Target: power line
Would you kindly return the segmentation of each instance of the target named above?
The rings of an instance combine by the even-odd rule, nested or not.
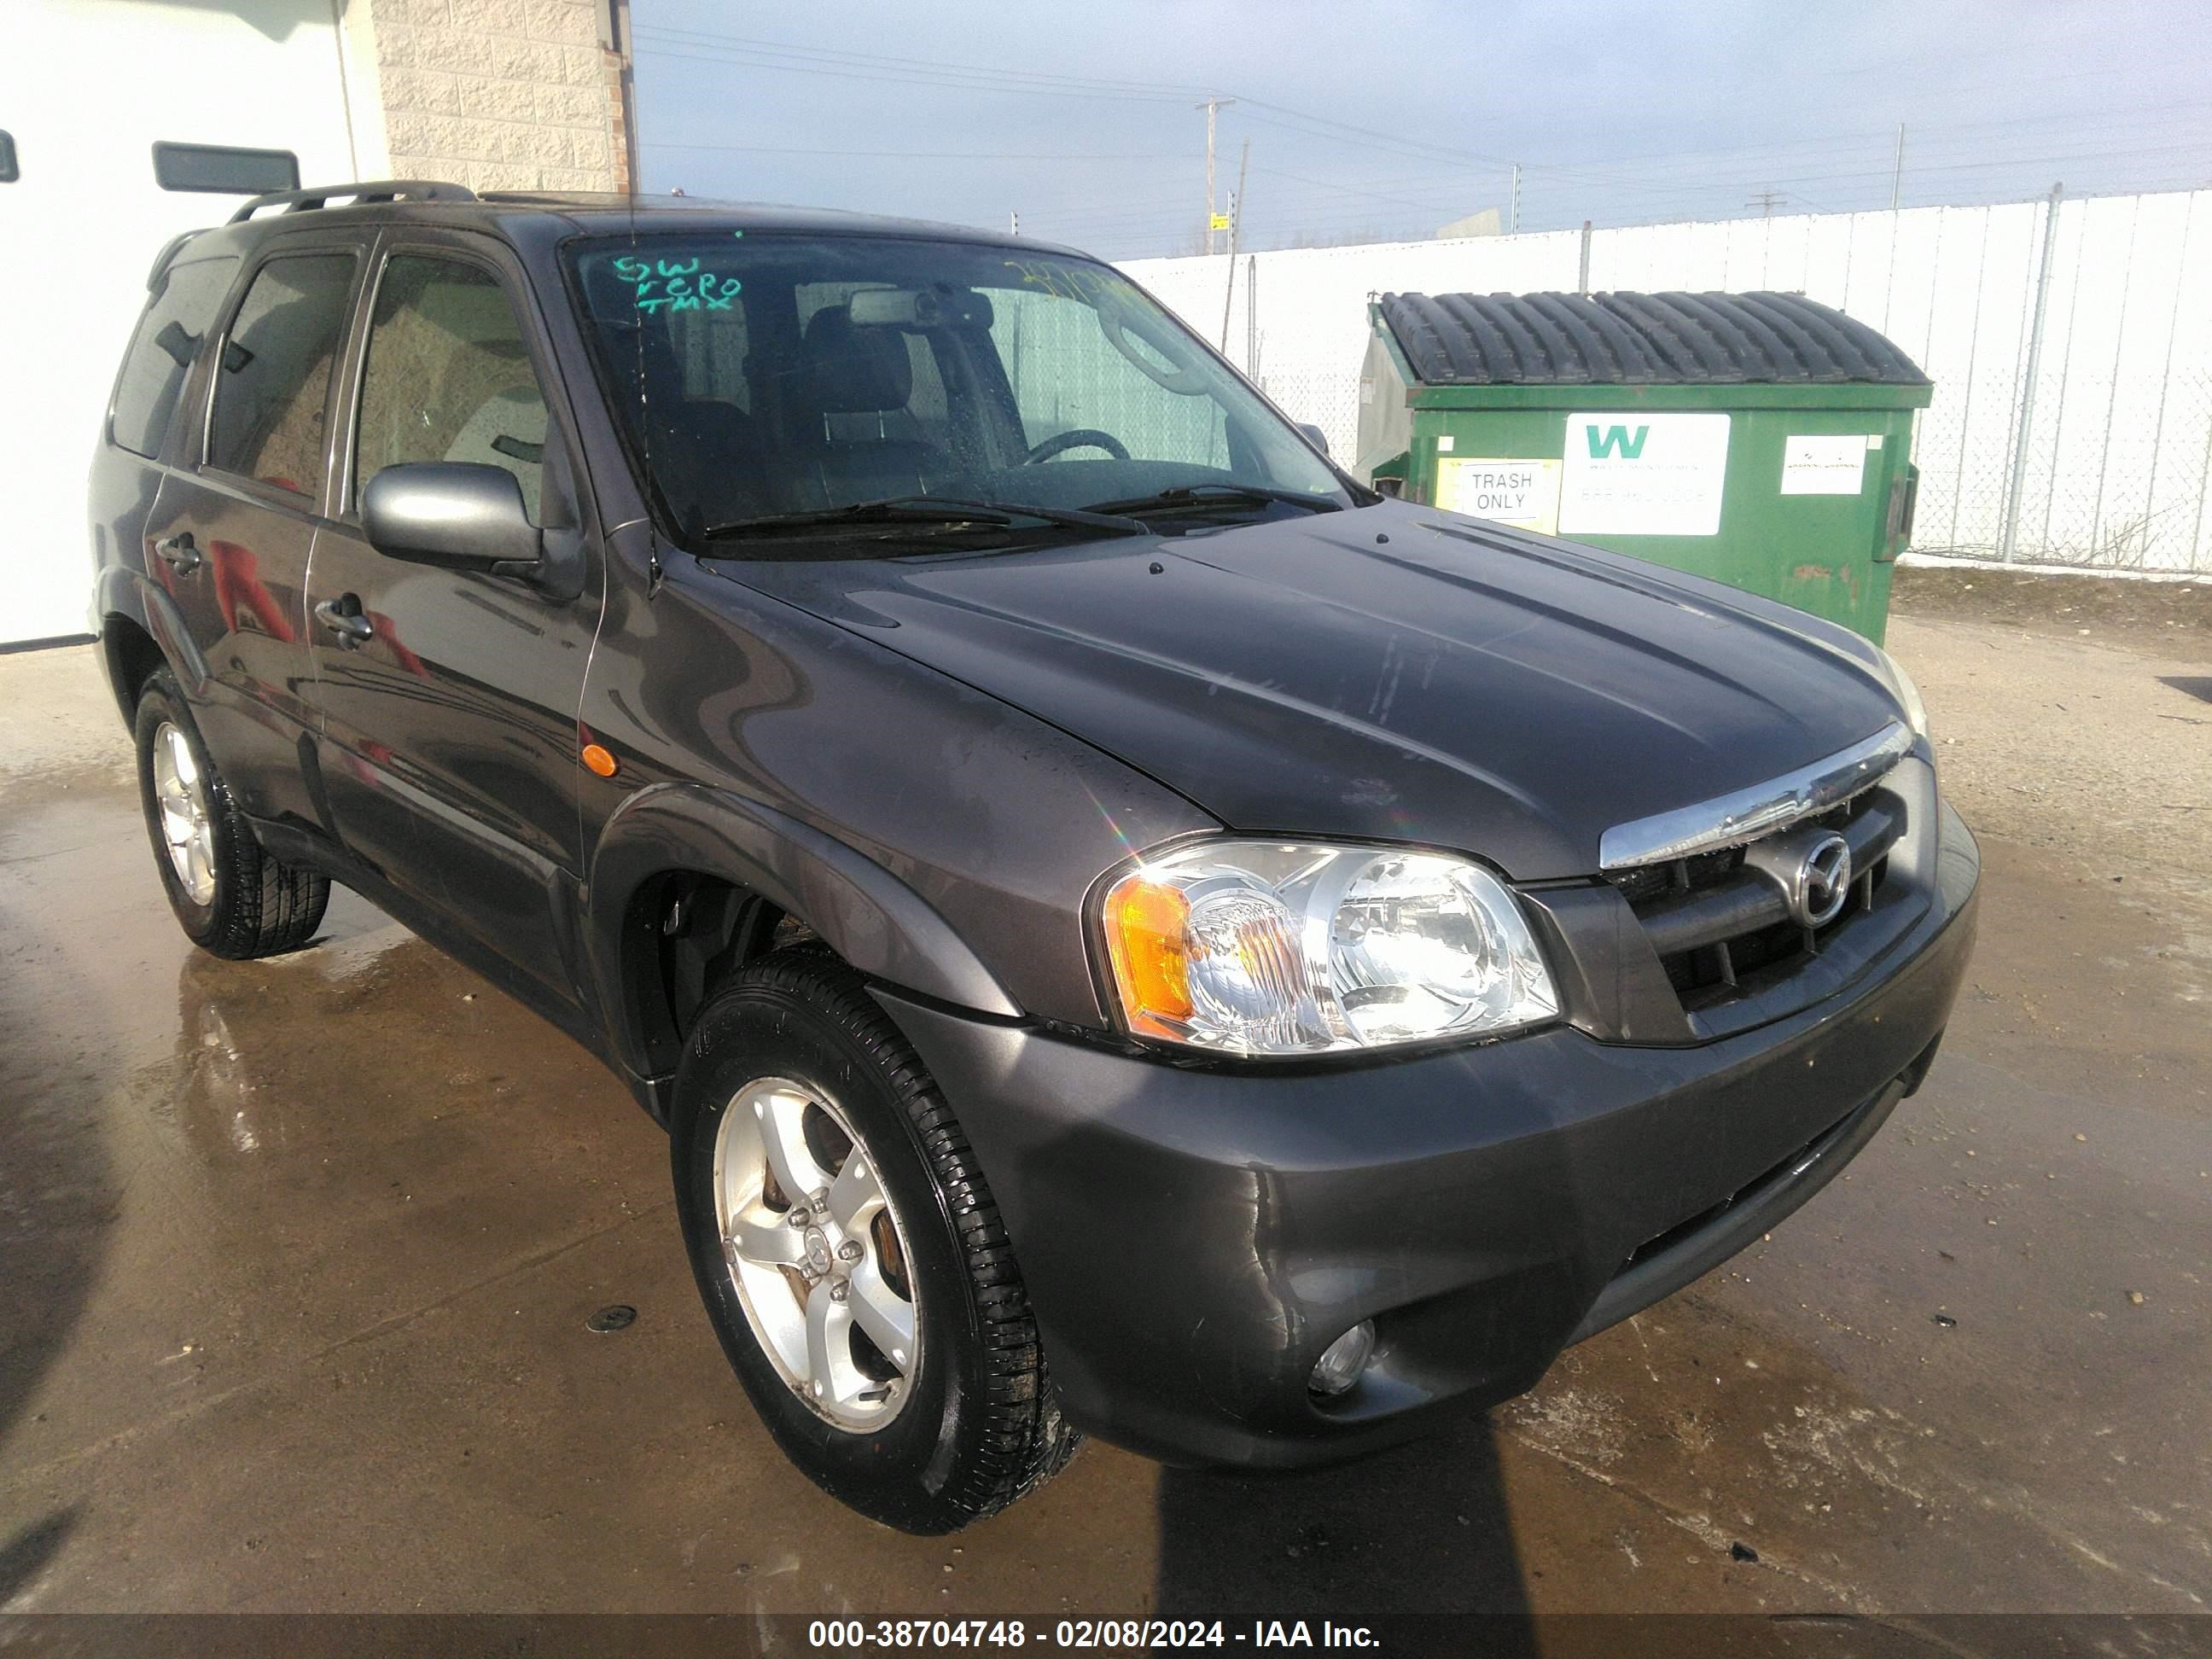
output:
[[[1181,100],[1206,88],[1163,83],[1060,75],[1048,72],[1000,70],[981,65],[796,45],[653,26],[642,26],[635,32],[641,40],[664,40],[712,55],[784,59],[931,82],[990,82],[1059,92],[1080,91],[1152,100]]]
[[[1280,169],[1255,168],[1309,186],[1391,202],[1424,211],[1446,204],[1441,191],[1464,191],[1468,182],[1466,173],[1398,175],[1384,182],[1352,184],[1312,179]],[[2140,145],[2114,149],[2058,153],[2035,157],[1961,162],[1932,162],[1910,169],[1913,177],[2024,167],[2080,164],[2095,161],[2135,161],[2161,157],[2178,150],[2187,154],[2208,147]],[[1871,185],[1886,185],[1892,175],[1887,167],[1786,174],[1771,180],[1777,192],[1821,210],[1838,210],[1813,198],[1802,186],[1863,181]],[[1695,202],[1710,204],[1714,191],[1726,187],[1723,180],[1706,185],[1678,178],[1650,184],[1648,190],[1664,202]],[[1103,223],[1146,216],[1146,208],[1132,211],[1080,216],[1085,223]],[[1425,202],[1399,192],[1428,188],[1439,191],[1437,198]],[[1398,185],[1398,192],[1376,187],[1382,183]]]
[[[1125,258],[1171,254],[1182,249],[1186,237],[1159,221],[1165,216],[1154,215],[1156,228],[1139,225],[1117,229],[1087,230],[1081,221],[1054,219],[1045,234],[1051,239],[1092,246],[1092,251]],[[1327,236],[1334,242],[1364,231],[1376,240],[1425,240],[1425,234],[1397,232],[1370,217],[1341,211],[1322,216],[1270,220],[1266,235],[1273,246],[1255,246],[1253,252],[1291,251],[1288,239],[1301,235]],[[1716,210],[1710,194],[1699,198],[1656,204],[1647,215],[1614,219],[1607,228],[1632,228],[1685,222],[1725,222],[1742,214]],[[2098,194],[2131,194],[2212,188],[2212,173],[2160,176],[2139,180],[2121,191],[2084,192],[2080,200]],[[1963,211],[2024,204],[2034,198],[2009,189],[1980,193],[1960,192],[1943,205]],[[1571,236],[1572,227],[1524,234]],[[1805,217],[1808,213],[1799,212],[1775,216]],[[1887,211],[1869,206],[1857,211]]]
[[[641,39],[679,41],[693,50],[647,54],[708,62],[747,62],[768,70],[961,90],[988,90],[1040,95],[1079,95],[1114,100],[1163,101],[1188,95],[1191,88],[1170,84],[990,69],[933,60],[818,48],[653,26],[639,28]],[[1525,171],[1563,179],[1645,191],[1672,189],[1674,184],[1620,176],[1671,160],[1716,157],[1745,158],[1829,144],[1843,144],[1846,154],[1871,149],[1877,141],[1850,134],[1762,146],[1658,152],[1593,165],[1589,162],[1528,162]],[[1272,113],[1247,118],[1327,142],[1414,158],[1443,158],[1509,168],[1504,159],[1370,129],[1245,95],[1238,101]],[[1984,131],[2024,126],[2051,127],[2094,115],[2085,111],[2078,115],[2045,114],[2003,121],[1928,125],[1927,133]],[[2019,165],[2062,165],[2071,157],[2023,159]],[[1941,163],[1913,168],[1915,174],[1937,170]],[[2164,112],[2207,106],[2202,100]],[[1832,173],[1805,178],[1857,176]],[[2098,115],[2102,128],[2114,124]]]
[[[1386,192],[1315,179],[1280,169],[1255,166],[1253,170],[1265,175],[1279,178],[1315,188],[1412,207],[1423,211],[1429,211],[1437,204],[1431,201],[1421,201]]]
[[[1159,94],[1103,90],[1096,91],[1049,85],[1020,85],[960,79],[933,75],[908,75],[865,68],[841,68],[800,63],[757,61],[743,56],[690,51],[675,51],[641,45],[635,48],[635,56],[714,63],[740,64],[775,71],[890,84],[945,87],[954,90],[1001,92],[1062,98],[1079,97],[1118,101],[1172,101]]]
[[[1070,161],[1117,162],[1183,160],[1182,155],[1162,152],[1147,153],[1056,154],[1028,150],[988,152],[921,151],[903,149],[878,150],[827,149],[808,146],[781,147],[703,143],[647,140],[644,148],[681,151],[815,156],[842,159],[994,160],[1066,162]]]
[[[643,25],[635,32],[641,41],[667,40],[693,49],[685,52],[638,48],[641,55],[696,58],[702,61],[764,61],[762,67],[911,84],[946,84],[969,90],[994,90],[1157,101],[1214,94],[1214,88],[993,69],[937,60],[811,47]],[[1381,146],[1396,153],[1458,160],[1498,167],[1509,166],[1503,159],[1387,133],[1240,94],[1235,100],[1272,113],[1258,119],[1307,130],[1317,136],[1337,135],[1341,142]]]
[[[1425,200],[1364,184],[1340,183],[1255,165],[1255,170],[1315,188],[1395,204],[1427,213],[1450,203],[1442,191],[1464,191],[1468,179],[1463,173],[1394,177],[1389,183],[1415,191],[1432,188],[1439,194]],[[2097,160],[2138,160],[2208,149],[2204,146],[2136,146],[2102,151],[2074,151],[2030,158],[1984,161],[1931,163],[1910,168],[1910,176],[1986,171],[2018,166],[2074,165]],[[1873,167],[1862,170],[1812,172],[1775,178],[1771,181],[1778,202],[1784,196],[1823,211],[1838,210],[1813,199],[1802,186],[1860,181],[1885,187],[1891,176],[1888,167]],[[1705,184],[1678,179],[1650,186],[1662,202],[1711,204],[1715,191],[1726,188],[1724,181]],[[1167,199],[1153,198],[1152,202],[1108,212],[1086,211],[1075,216],[1075,222],[1088,225],[1105,225],[1156,216],[1170,210]]]
[[[1805,185],[1880,186],[1884,198],[1898,175],[1886,135],[1838,134],[1782,140],[1770,144],[1652,152],[1608,159],[1523,163],[1519,170],[1531,180],[1573,188],[1579,196],[1607,190],[1648,198],[1643,210],[1679,202],[1708,210],[1724,183],[1664,176],[1670,163],[1712,159],[1709,172],[1767,172],[1771,183],[1752,204],[1771,213],[1785,200],[1828,211],[1805,192]],[[1170,83],[1013,70],[768,40],[658,26],[640,27],[640,55],[959,93],[979,92],[1156,105],[1201,94],[1228,101],[1214,89]],[[1984,122],[1913,124],[1917,159],[1908,175],[1917,180],[2018,168],[2136,162],[2205,153],[2203,143],[2148,143],[2054,155],[1972,160],[1947,159],[2003,131],[2056,132],[2091,121],[2106,138],[2174,137],[2174,115],[2212,106],[2210,100],[2130,112],[2054,112]],[[1304,187],[1426,214],[1435,209],[1406,192],[1434,190],[1463,201],[1473,183],[1468,168],[1498,169],[1501,185],[1512,166],[1503,158],[1364,126],[1239,94],[1244,119],[1318,142],[1424,164],[1429,171],[1361,184],[1340,183],[1270,168],[1260,169]],[[1170,161],[1174,155],[823,149],[668,141],[647,143],[660,150],[880,160],[909,159],[1105,164]],[[1066,224],[1127,227],[1130,236],[1162,215],[1146,206],[1117,213],[1079,215]],[[2106,77],[2119,71],[2086,70],[2041,79],[2052,83]],[[1279,222],[1265,228],[1271,234],[1297,227]],[[1432,172],[1441,162],[1455,164],[1449,174]],[[1800,170],[1781,175],[1778,162]]]

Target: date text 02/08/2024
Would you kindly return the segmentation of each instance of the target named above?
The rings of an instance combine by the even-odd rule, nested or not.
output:
[[[915,1620],[817,1620],[808,1625],[808,1645],[817,1649],[908,1648],[911,1649],[1049,1647],[1061,1650],[1117,1650],[1243,1646],[1257,1649],[1313,1648],[1377,1650],[1380,1641],[1368,1626],[1319,1621],[1256,1620],[1242,1628],[1220,1620],[1062,1619],[1051,1624],[1012,1618]]]

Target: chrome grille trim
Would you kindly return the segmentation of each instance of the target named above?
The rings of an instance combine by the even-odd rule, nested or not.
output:
[[[1675,860],[1744,843],[1832,809],[1864,791],[1912,750],[1914,736],[1903,724],[1893,721],[1873,737],[1784,776],[1729,794],[1613,826],[1602,834],[1600,850],[1601,869],[1607,872]]]

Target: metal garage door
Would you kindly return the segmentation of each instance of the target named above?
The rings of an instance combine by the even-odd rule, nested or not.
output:
[[[0,645],[83,633],[89,597],[85,475],[120,353],[144,297],[144,279],[155,252],[172,234],[228,217],[238,197],[165,191],[155,183],[152,149],[156,142],[292,151],[306,182],[355,177],[340,44],[331,0],[237,0],[230,5],[164,0],[20,0],[9,9],[8,50],[0,53],[0,129],[14,141],[16,180],[0,184],[0,500],[8,502],[7,535],[0,548]]]

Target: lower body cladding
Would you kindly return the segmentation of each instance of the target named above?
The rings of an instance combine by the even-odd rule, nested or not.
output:
[[[877,993],[930,1066],[978,1153],[1018,1253],[1053,1374],[1071,1419],[1104,1438],[1170,1462],[1289,1468],[1326,1462],[1419,1432],[1438,1410],[1488,1406],[1530,1389],[1563,1348],[1673,1292],[1750,1243],[1832,1178],[1925,1074],[1961,983],[1972,943],[1978,856],[1966,827],[1945,809],[1932,902],[1881,969],[1824,1002],[1735,1036],[1683,1048],[1605,1044],[1565,1025],[1505,1041],[1355,1066],[1183,1067],[1018,1026],[992,1024]],[[1322,1352],[1362,1321],[1373,1322],[1374,1355],[1344,1392],[1324,1395],[1308,1386]]]

